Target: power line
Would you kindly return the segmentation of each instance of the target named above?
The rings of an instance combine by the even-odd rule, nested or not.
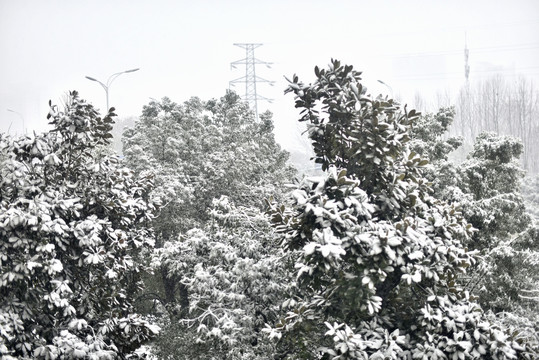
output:
[[[527,44],[508,45],[485,47],[471,48],[475,52],[500,52],[522,50],[531,50],[539,48],[539,44],[535,43],[531,43]],[[384,54],[380,56],[384,57],[395,58],[420,57],[437,56],[456,55],[461,54],[461,50],[447,50],[445,51],[419,52],[415,53],[391,54]],[[373,55],[369,57],[377,57],[381,55]]]
[[[532,70],[539,69],[539,66],[532,66],[530,67],[523,67],[516,69],[490,69],[476,70],[472,73],[475,75],[480,74],[480,75],[499,74],[503,76],[516,76],[524,74],[525,75],[533,75],[537,72],[522,72],[522,70]],[[439,79],[460,78],[460,72],[440,72],[438,73],[434,73],[414,75],[406,76],[396,76],[392,78],[395,80],[413,80],[415,79],[420,80]]]

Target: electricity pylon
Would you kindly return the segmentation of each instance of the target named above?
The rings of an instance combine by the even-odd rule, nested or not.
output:
[[[250,107],[255,113],[256,118],[258,121],[258,113],[257,100],[264,100],[271,103],[272,100],[257,94],[257,83],[266,82],[273,86],[274,81],[270,81],[257,76],[255,69],[255,65],[260,64],[265,65],[270,68],[271,63],[266,62],[259,60],[254,57],[254,49],[261,46],[264,44],[248,43],[235,43],[234,45],[246,49],[246,58],[231,63],[231,68],[236,68],[236,65],[245,65],[246,71],[244,76],[229,82],[230,86],[233,86],[237,83],[245,83],[245,93],[243,97],[243,100],[248,102]]]

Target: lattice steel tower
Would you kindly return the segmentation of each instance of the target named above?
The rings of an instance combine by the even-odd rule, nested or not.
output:
[[[245,58],[231,63],[231,67],[234,68],[238,65],[245,65],[246,71],[244,76],[229,82],[231,87],[238,83],[245,83],[245,93],[243,97],[243,101],[247,101],[252,110],[255,112],[256,119],[258,120],[258,111],[257,100],[265,100],[271,103],[272,99],[266,98],[257,94],[257,83],[265,82],[273,85],[274,82],[261,78],[256,75],[255,66],[258,64],[266,65],[269,69],[271,63],[262,61],[255,58],[254,53],[255,48],[262,46],[264,44],[248,43],[235,43],[234,45],[246,49],[246,56]]]

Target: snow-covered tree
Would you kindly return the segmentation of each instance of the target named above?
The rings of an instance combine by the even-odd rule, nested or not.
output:
[[[488,248],[496,244],[499,239],[507,238],[511,234],[517,233],[525,229],[530,221],[530,217],[526,214],[524,202],[520,193],[520,182],[524,174],[518,162],[523,149],[521,141],[513,137],[507,136],[500,136],[493,133],[482,133],[477,138],[472,151],[465,162],[460,167],[463,179],[463,191],[472,195],[474,203],[466,209],[468,220],[479,230],[474,237],[473,241],[470,245],[474,248]]]
[[[156,343],[156,354],[164,358],[231,359],[267,359],[274,351],[274,345],[262,331],[265,323],[275,321],[283,295],[293,281],[283,265],[283,254],[276,242],[268,217],[257,208],[236,206],[226,197],[214,200],[210,214],[211,218],[203,228],[190,230],[177,241],[166,242],[163,248],[157,249],[153,257],[153,265],[157,268],[164,266],[185,286],[189,295],[187,309],[179,319],[167,319],[166,326],[170,328]]]
[[[262,113],[260,123],[256,120],[246,104],[233,92],[228,92],[222,99],[203,102],[195,97],[180,105],[165,98],[160,102],[153,101],[145,107],[138,122],[124,133],[124,153],[127,164],[137,172],[152,170],[156,177],[156,190],[166,202],[160,218],[165,219],[162,227],[158,220],[156,224],[157,235],[164,239],[174,237],[179,233],[201,225],[210,217],[208,211],[214,199],[224,195],[229,197],[233,202],[244,206],[251,205],[261,206],[265,197],[275,194],[281,185],[291,177],[292,169],[285,164],[289,156],[274,140],[271,112]]]
[[[524,202],[520,190],[520,180],[523,174],[518,161],[523,147],[519,140],[508,136],[501,136],[491,133],[483,133],[477,138],[473,149],[464,162],[456,163],[447,159],[447,153],[456,149],[460,145],[451,138],[444,140],[447,129],[453,120],[454,112],[450,109],[441,109],[436,115],[426,114],[412,131],[412,143],[418,152],[429,157],[433,161],[428,166],[427,176],[433,184],[434,194],[459,207],[467,221],[475,227],[473,235],[465,245],[478,251],[483,261],[468,270],[466,281],[468,290],[473,290],[483,308],[495,311],[498,320],[509,326],[518,336],[537,348],[539,344],[539,337],[531,335],[537,333],[536,320],[539,316],[536,308],[539,279],[537,268],[539,261],[539,243],[537,225],[530,222],[530,208],[533,209],[533,201]],[[439,146],[450,142],[456,146]],[[437,128],[442,131],[424,131]],[[447,124],[442,129],[439,124]],[[533,194],[533,190],[528,189],[528,193]],[[447,149],[441,152],[434,149]]]
[[[462,144],[463,139],[460,137],[454,137],[444,138],[453,122],[455,114],[455,109],[450,107],[448,108],[440,108],[436,114],[427,113],[418,117],[410,131],[411,140],[410,143],[410,148],[423,157],[428,158],[429,163],[447,161],[451,152],[459,148]]]
[[[539,273],[536,268],[539,263],[539,231],[536,223],[532,222],[520,191],[520,180],[524,176],[518,160],[522,150],[522,143],[516,138],[488,133],[482,133],[476,140],[474,147],[467,160],[458,166],[460,187],[466,196],[455,200],[459,202],[468,221],[477,229],[468,245],[478,250],[485,260],[470,272],[469,288],[474,289],[483,308],[494,310],[503,322],[515,327],[515,320],[520,316],[522,320],[532,320],[532,324],[519,330],[527,329],[528,334],[537,334],[539,315],[537,304],[539,300]],[[539,336],[525,335],[529,342],[539,349]]]
[[[278,293],[271,294],[285,279],[275,264],[279,248],[271,244],[272,232],[262,214],[265,197],[280,196],[282,184],[291,180],[294,171],[287,163],[288,154],[275,142],[271,113],[263,113],[258,122],[247,106],[235,93],[228,92],[220,100],[204,101],[195,97],[180,105],[165,98],[160,102],[152,102],[144,108],[142,116],[135,126],[124,133],[124,153],[126,161],[137,173],[154,173],[156,180],[155,192],[165,202],[154,222],[159,248],[152,257],[157,279],[153,277],[147,281],[147,292],[156,294],[167,309],[162,319],[165,329],[163,336],[156,344],[156,353],[181,359],[187,351],[199,358],[210,358],[218,353],[230,359],[252,356],[264,357],[263,346],[269,346],[265,338],[258,335],[262,318],[271,319],[271,305]],[[239,222],[223,220],[224,214],[216,216],[221,210],[232,215],[226,215],[226,219],[237,218]],[[222,209],[223,200],[231,206],[226,211]]]
[[[528,291],[535,291],[538,280],[535,269],[539,257],[536,250],[539,245],[535,240],[537,231],[531,221],[520,190],[520,182],[524,173],[519,163],[519,158],[523,149],[521,141],[513,137],[497,135],[493,133],[483,133],[478,136],[472,150],[465,161],[458,163],[448,160],[448,153],[460,147],[460,141],[453,138],[445,139],[446,133],[453,120],[455,114],[452,109],[441,109],[436,115],[430,114],[425,115],[414,125],[411,144],[415,151],[430,158],[431,162],[427,167],[427,176],[432,183],[435,196],[458,206],[466,219],[475,229],[473,234],[465,244],[468,248],[477,250],[485,260],[470,271],[469,288],[475,290],[483,307],[497,311],[510,311],[521,305],[523,299],[529,297]]]
[[[524,348],[510,335],[488,320],[481,309],[462,288],[459,278],[475,261],[474,256],[464,248],[463,243],[469,241],[471,227],[456,208],[430,195],[430,187],[423,173],[428,161],[409,149],[410,132],[419,115],[402,108],[391,99],[379,97],[373,100],[360,83],[360,73],[333,60],[328,69],[315,68],[316,81],[310,85],[302,84],[295,75],[287,91],[296,94],[296,107],[302,110],[300,121],[307,121],[316,159],[326,171],[323,177],[306,179],[294,189],[289,205],[273,207],[273,222],[281,234],[284,247],[296,254],[297,290],[283,305],[284,315],[273,328],[266,328],[271,337],[277,338],[281,357],[295,358],[370,359],[448,359],[482,358],[499,359],[516,358]]]
[[[436,114],[429,113],[423,114],[414,122],[413,126],[410,130],[410,135],[411,139],[409,145],[410,149],[419,154],[423,158],[428,159],[428,163],[423,170],[423,174],[429,181],[435,197],[451,203],[457,199],[463,201],[471,198],[471,194],[465,194],[462,189],[462,177],[458,169],[458,165],[449,155],[455,151],[459,150],[463,143],[463,137],[448,137],[447,134],[455,115],[455,109],[451,107],[446,108],[440,108]]]
[[[526,207],[530,215],[534,220],[539,221],[539,175],[532,176],[528,175],[523,180],[521,188]]]
[[[133,295],[139,290],[141,266],[138,256],[153,246],[154,240],[150,226],[156,205],[149,197],[153,179],[135,176],[132,171],[122,167],[117,158],[108,156],[103,149],[109,142],[114,108],[103,118],[75,92],[71,92],[64,111],[52,105],[48,117],[54,128],[50,132],[13,138],[0,134],[0,355],[3,359],[18,358],[47,359],[109,359],[126,356],[158,333],[158,327],[135,312]]]

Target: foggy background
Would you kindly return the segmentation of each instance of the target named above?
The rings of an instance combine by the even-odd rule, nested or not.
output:
[[[283,96],[287,78],[296,73],[307,83],[314,80],[313,66],[325,67],[333,57],[362,71],[370,94],[385,93],[422,110],[435,111],[437,106],[456,103],[459,89],[465,84],[465,41],[469,50],[470,84],[497,75],[510,82],[523,76],[537,84],[539,80],[539,4],[536,0],[504,1],[318,1],[146,1],[0,0],[0,131],[20,134],[24,132],[39,131],[47,129],[48,100],[58,105],[67,91],[75,90],[104,113],[105,107],[105,92],[99,84],[84,78],[89,76],[105,82],[111,74],[134,68],[141,70],[119,76],[110,87],[110,105],[115,107],[120,120],[137,116],[151,98],[160,99],[165,96],[180,104],[194,95],[204,100],[224,96],[230,81],[245,75],[245,67],[231,68],[230,63],[245,58],[245,51],[233,43],[263,43],[255,52],[256,59],[272,63],[271,68],[256,66],[257,76],[276,82],[273,87],[263,83],[258,85],[258,94],[274,100],[272,104],[262,101],[258,103],[259,112],[273,111],[277,140],[292,153],[300,146],[298,139],[297,113],[292,96]],[[242,95],[246,89],[239,84],[233,89]]]

